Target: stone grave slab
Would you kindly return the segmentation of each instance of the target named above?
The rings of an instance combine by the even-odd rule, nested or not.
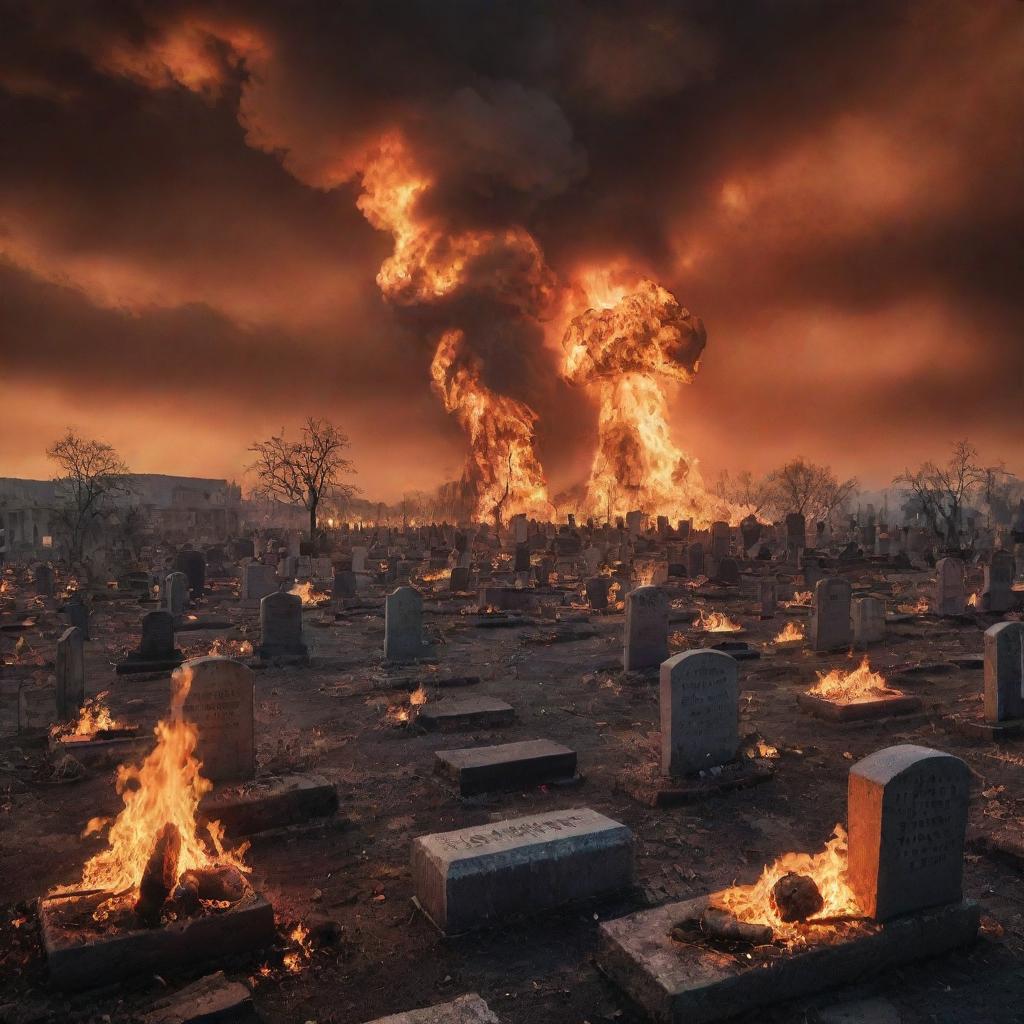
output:
[[[242,785],[221,788],[205,797],[200,803],[199,813],[203,819],[220,821],[230,836],[244,836],[332,815],[338,810],[338,797],[335,787],[320,775],[305,773],[263,776]]]
[[[892,920],[884,925],[870,925],[861,933],[831,944],[816,945],[770,958],[746,961],[709,948],[679,943],[670,938],[672,929],[683,922],[697,922],[713,895],[668,904],[600,924],[599,968],[658,1024],[706,1024],[855,981],[873,973],[937,955],[975,941],[980,921],[980,907],[970,900]]]
[[[571,780],[576,775],[577,759],[576,751],[550,740],[540,739],[454,750],[443,750],[435,752],[435,771],[453,782],[463,796],[493,791],[532,786],[547,782]]]
[[[240,982],[227,980],[222,971],[218,971],[157,1000],[153,1008],[142,1016],[143,1024],[214,1024],[219,1021],[231,1022],[256,1021],[251,992],[248,987]]]
[[[804,711],[820,719],[835,722],[847,722],[879,719],[893,716],[911,714],[923,710],[922,698],[912,695],[901,695],[845,704],[833,701],[808,693],[799,693],[796,698],[798,706]]]
[[[447,698],[442,701],[428,703],[421,707],[416,721],[426,729],[442,731],[477,728],[494,728],[513,723],[516,714],[512,706],[496,697],[472,696]]]
[[[627,827],[587,807],[549,812],[415,838],[412,844],[411,864],[417,903],[435,926],[448,935],[483,927],[511,915],[548,909],[576,900],[618,891],[633,884],[633,834]]]
[[[478,994],[472,993],[446,1003],[402,1012],[374,1020],[367,1024],[500,1024],[499,1019],[489,1008],[486,1002]]]

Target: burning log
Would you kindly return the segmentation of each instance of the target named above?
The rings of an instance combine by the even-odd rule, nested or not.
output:
[[[767,945],[773,941],[773,930],[769,925],[755,924],[743,922],[734,917],[729,911],[714,907],[707,907],[703,912],[700,919],[700,929],[707,938],[721,941],[744,942],[754,945]]]
[[[824,900],[813,878],[790,871],[776,882],[771,891],[770,898],[772,906],[783,922],[801,922],[822,910],[824,906]]]
[[[147,927],[159,926],[162,907],[175,885],[178,874],[178,862],[181,850],[181,835],[176,825],[167,822],[159,833],[143,874],[139,889],[139,896],[134,909],[141,923]]]

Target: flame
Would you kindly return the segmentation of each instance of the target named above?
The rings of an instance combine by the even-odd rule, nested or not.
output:
[[[669,291],[647,279],[627,287],[610,273],[590,272],[583,274],[574,291],[583,310],[570,319],[562,340],[564,378],[572,385],[590,387],[599,400],[598,446],[592,463],[584,513],[609,518],[635,509],[694,521],[696,528],[705,528],[718,518],[737,519],[750,510],[734,508],[708,495],[695,460],[677,447],[671,437],[665,388],[668,381],[692,382],[707,339],[703,323],[678,303]]]
[[[410,695],[409,702],[412,707],[418,707],[423,705],[427,702],[428,696],[427,692],[424,686],[422,684]]]
[[[311,958],[313,952],[312,947],[308,941],[309,931],[300,921],[289,934],[289,939],[297,944],[299,948],[284,955],[283,960],[283,965],[289,973],[298,973],[302,968],[303,964]]]
[[[408,700],[397,704],[389,705],[386,711],[386,720],[389,724],[398,725],[405,725],[414,719],[419,709],[427,702],[428,694],[426,688],[421,684],[410,695]]]
[[[793,852],[785,853],[765,868],[757,882],[749,886],[735,886],[718,894],[716,902],[743,923],[770,925],[776,938],[789,942],[805,938],[809,932],[805,922],[783,922],[771,904],[770,893],[775,884],[789,871],[808,876],[814,880],[824,901],[824,908],[807,920],[861,915],[861,910],[846,880],[848,858],[847,835],[843,827],[837,823],[832,836],[821,853],[814,855]],[[814,927],[813,934],[817,938],[826,934],[824,927],[835,931],[834,925]]]
[[[698,617],[694,624],[695,630],[711,633],[722,633],[739,632],[743,628],[741,624],[730,618],[727,614],[715,611],[709,611],[702,609],[699,613]]]
[[[434,571],[430,571],[420,574],[420,579],[424,582],[436,582],[450,578],[450,570],[445,569]]]
[[[980,607],[980,596],[978,592],[973,592],[968,599],[966,603],[968,607],[976,608]]]
[[[805,640],[805,631],[803,625],[790,620],[779,633],[773,639],[772,643],[787,643]]]
[[[109,830],[107,847],[84,864],[81,887],[119,893],[127,891],[137,892],[158,834],[167,823],[177,826],[181,839],[178,872],[228,865],[245,872],[250,871],[241,859],[247,847],[243,846],[233,852],[226,851],[222,844],[223,833],[217,821],[208,825],[209,845],[197,833],[196,811],[202,797],[212,789],[212,784],[200,774],[201,764],[193,755],[199,735],[196,726],[182,718],[181,710],[191,684],[191,669],[186,665],[174,672],[170,719],[158,722],[155,728],[156,746],[140,766],[120,765],[117,771],[116,790],[123,797],[124,806]],[[90,832],[96,830],[94,821],[86,829]]]
[[[549,502],[546,481],[534,448],[536,414],[526,405],[508,397],[496,394],[482,382],[480,361],[465,349],[463,331],[449,329],[441,337],[431,367],[431,373],[435,389],[442,398],[448,412],[455,414],[469,440],[470,450],[463,479],[477,497],[474,518],[481,521],[491,520],[498,510],[504,520],[521,513],[538,519],[551,520],[555,511]]]
[[[104,701],[108,694],[106,690],[84,704],[76,721],[53,726],[50,730],[50,736],[54,738],[85,737],[92,736],[102,730],[111,730],[128,728],[127,724],[116,721]]]
[[[301,598],[303,607],[315,607],[319,601],[329,596],[321,592],[315,590],[313,581],[308,581],[301,583],[296,583],[289,589],[288,593],[297,596]]]
[[[849,672],[837,667],[826,674],[818,672],[818,682],[807,693],[840,704],[849,704],[862,703],[888,697],[903,696],[900,690],[890,687],[886,679],[879,673],[871,670],[866,654],[857,668]]]
[[[930,610],[930,604],[926,597],[920,596],[916,601],[898,604],[898,609],[901,613],[916,615],[926,615]]]
[[[792,599],[781,602],[782,606],[787,608],[800,607],[808,607],[811,605],[813,594],[809,591],[799,591],[795,592]]]

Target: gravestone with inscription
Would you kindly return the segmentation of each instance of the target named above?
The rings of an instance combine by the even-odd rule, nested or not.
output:
[[[734,759],[739,745],[738,716],[739,693],[737,663],[729,654],[712,650],[693,650],[674,655],[660,665],[661,770],[666,776],[680,776],[722,765]]]
[[[387,660],[396,661],[411,660],[422,656],[424,652],[422,633],[422,597],[413,587],[404,586],[398,588],[385,598],[385,624],[384,655]]]
[[[575,900],[621,890],[633,884],[633,836],[628,827],[586,807],[531,815],[417,838],[412,843],[412,874],[418,905],[444,934],[455,934],[488,925],[510,915],[550,908]]]
[[[210,656],[185,662],[172,676],[172,693],[181,702],[181,712],[184,719],[197,725],[196,758],[202,762],[202,775],[215,783],[252,779],[255,774],[254,705],[254,672],[240,662],[224,657]]]
[[[668,657],[668,619],[669,601],[666,592],[659,587],[645,586],[636,589],[627,594],[625,605],[624,651],[623,662],[625,671],[639,671],[660,665]]]
[[[262,658],[306,658],[308,651],[302,640],[302,599],[297,595],[277,592],[264,597],[260,604],[261,641],[256,653]]]
[[[965,611],[964,563],[957,557],[945,557],[936,562],[937,583],[936,588],[935,612],[940,615],[962,615]]]
[[[989,628],[984,635],[984,713],[986,721],[994,723],[1024,719],[1024,622],[1000,622]]]
[[[818,581],[814,589],[810,619],[810,638],[813,651],[826,652],[848,647],[851,641],[851,586],[847,580],[839,578],[827,578]]]
[[[879,921],[962,900],[963,857],[971,772],[963,761],[949,754],[921,746],[906,744],[881,749],[851,766],[848,790],[849,852],[848,881],[864,914]]]
[[[85,698],[84,637],[78,627],[69,627],[57,641],[55,663],[56,689],[56,710],[58,721],[65,722],[77,719]]]

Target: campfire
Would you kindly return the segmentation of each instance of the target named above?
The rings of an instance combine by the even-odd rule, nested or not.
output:
[[[416,690],[411,693],[407,700],[388,706],[386,713],[386,720],[388,724],[398,726],[406,726],[415,720],[421,707],[426,704],[428,697],[425,687],[421,684]]]
[[[77,720],[51,726],[50,737],[63,743],[108,738],[136,733],[137,726],[117,721],[113,716],[105,702],[109,692],[105,691],[85,703],[81,709]]]
[[[778,645],[797,644],[801,643],[806,639],[805,632],[803,625],[790,620],[784,627],[773,639],[772,643]]]
[[[790,600],[781,601],[782,606],[787,608],[810,607],[812,600],[812,591],[797,591]]]
[[[171,715],[155,727],[156,745],[140,766],[120,765],[115,785],[125,804],[109,828],[106,847],[85,862],[80,885],[59,888],[50,895],[101,896],[92,913],[92,921],[127,927],[156,927],[166,920],[175,920],[227,909],[249,890],[243,876],[249,869],[242,859],[248,844],[230,852],[223,846],[223,831],[218,822],[210,822],[201,836],[196,814],[200,800],[213,786],[201,773],[201,763],[193,756],[199,735],[195,726],[182,718],[182,707],[192,682],[188,666],[175,672]],[[91,818],[82,837],[99,833],[110,819]]]
[[[839,704],[855,704],[903,696],[901,691],[891,688],[882,674],[871,670],[866,654],[857,668],[851,671],[836,668],[827,673],[818,673],[818,682],[807,692],[812,696],[818,697]]]
[[[862,913],[846,880],[848,858],[847,835],[844,827],[837,823],[832,837],[819,854],[787,852],[765,868],[757,882],[748,886],[735,886],[720,893],[716,898],[717,909],[724,911],[736,921],[744,925],[760,926],[760,931],[745,932],[751,940],[782,941],[791,946],[809,940],[820,941],[838,937],[844,924],[859,922]],[[712,917],[704,929],[717,925],[719,932],[727,930]]]
[[[702,609],[694,625],[695,630],[708,633],[734,633],[741,632],[743,628],[741,624],[732,619],[724,613]]]

